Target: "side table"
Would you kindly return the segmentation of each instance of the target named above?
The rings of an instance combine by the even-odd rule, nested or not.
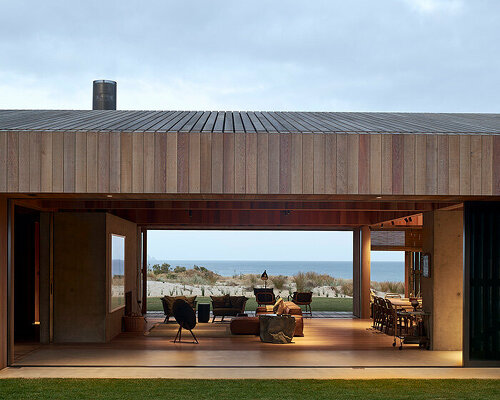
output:
[[[206,323],[209,322],[210,316],[210,304],[208,303],[198,303],[198,322],[202,323]]]

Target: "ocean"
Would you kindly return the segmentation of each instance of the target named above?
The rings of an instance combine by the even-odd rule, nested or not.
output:
[[[230,276],[242,274],[260,274],[266,269],[268,275],[293,275],[299,272],[304,272],[313,271],[322,274],[328,274],[337,278],[352,279],[352,261],[346,261],[254,261],[232,260],[228,261],[224,260],[156,260],[152,259],[148,261],[150,265],[156,264],[167,263],[173,267],[178,266],[189,268],[193,268],[193,265],[202,266],[223,276]],[[404,262],[392,261],[373,261],[371,264],[371,281],[404,281]]]

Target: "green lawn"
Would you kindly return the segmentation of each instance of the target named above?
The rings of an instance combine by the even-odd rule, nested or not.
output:
[[[337,298],[315,297],[314,296],[312,304],[312,311],[352,311],[352,298]],[[160,297],[148,297],[148,311],[163,311]],[[257,306],[255,298],[250,298],[246,304],[246,310],[254,312]],[[198,296],[196,300],[199,303],[211,303],[210,297],[204,297]]]
[[[130,399],[145,399],[149,400],[162,399],[215,399],[219,400],[272,399],[289,400],[306,399],[368,399],[373,400],[382,399],[386,400],[413,399],[423,400],[430,399],[500,399],[500,380],[221,380],[161,380],[157,379],[145,380],[123,379],[8,379],[0,381],[0,398],[12,400],[93,399],[119,400]]]

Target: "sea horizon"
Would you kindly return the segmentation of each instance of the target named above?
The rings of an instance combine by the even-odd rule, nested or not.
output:
[[[352,261],[313,261],[305,260],[295,261],[247,260],[196,260],[186,259],[182,260],[174,259],[169,260],[149,259],[148,265],[167,263],[174,269],[176,266],[185,267],[189,269],[195,266],[202,266],[222,276],[228,277],[243,274],[261,274],[265,269],[268,275],[294,275],[299,272],[307,272],[311,271],[322,274],[327,274],[337,278],[352,279]],[[404,281],[404,261],[371,261],[371,281]]]

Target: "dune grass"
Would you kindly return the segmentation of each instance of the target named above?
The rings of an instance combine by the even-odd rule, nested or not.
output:
[[[167,398],[172,400],[195,399],[239,400],[260,399],[279,399],[283,400],[310,399],[320,400],[325,399],[368,399],[372,400],[385,399],[397,400],[404,399],[417,399],[422,400],[433,399],[500,399],[500,380],[195,380],[127,379],[7,379],[0,381],[0,398],[12,400],[84,399],[105,400],[144,399],[150,400]]]
[[[352,311],[352,298],[340,298],[314,297],[313,300],[312,307],[313,313],[316,311]],[[148,311],[163,311],[160,297],[148,297]],[[250,298],[246,304],[246,311],[255,311],[257,306],[255,298]],[[199,303],[211,303],[210,297],[206,297],[198,296],[196,300]]]

